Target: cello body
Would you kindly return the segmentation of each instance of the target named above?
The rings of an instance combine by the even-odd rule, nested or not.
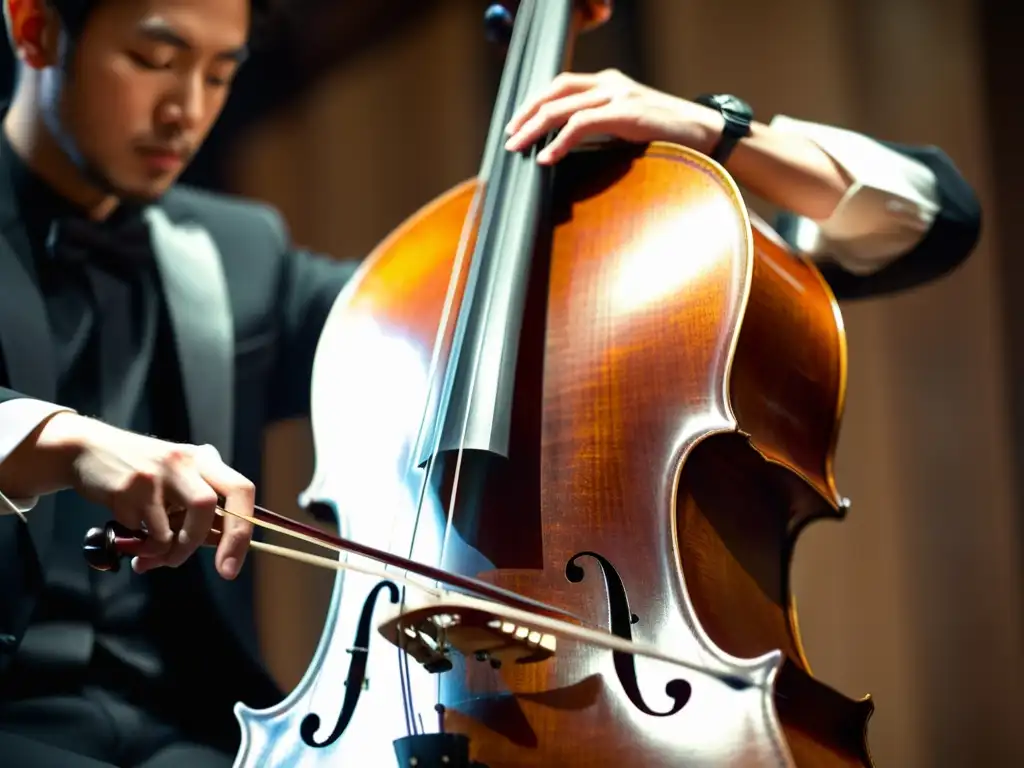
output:
[[[866,733],[871,701],[852,701],[813,678],[802,648],[789,582],[790,558],[801,528],[816,518],[843,516],[831,466],[845,394],[846,352],[841,316],[827,285],[812,264],[794,255],[748,212],[734,182],[720,166],[695,151],[669,144],[613,145],[574,152],[557,167],[547,212],[538,228],[519,339],[507,461],[489,463],[485,482],[470,482],[470,450],[434,481],[416,456],[423,414],[439,401],[450,332],[436,354],[436,336],[467,283],[449,284],[463,243],[476,237],[471,207],[479,184],[467,180],[411,216],[369,256],[333,307],[316,358],[312,396],[317,469],[303,502],[334,514],[342,536],[466,574],[566,610],[621,637],[657,646],[717,670],[748,675],[760,684],[739,691],[719,679],[646,658],[566,642],[545,662],[496,667],[485,659],[456,658],[450,672],[428,671],[384,639],[376,629],[381,612],[400,603],[397,585],[357,573],[339,573],[321,642],[304,679],[279,706],[261,712],[237,706],[243,739],[236,766],[395,766],[397,740],[410,734],[441,731],[468,736],[471,759],[484,766],[869,766]]]

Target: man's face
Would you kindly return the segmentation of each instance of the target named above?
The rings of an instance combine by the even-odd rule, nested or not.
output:
[[[62,146],[93,180],[128,199],[151,200],[160,196],[174,182],[205,139],[223,107],[235,72],[245,55],[249,26],[250,0],[104,0],[90,16],[75,45],[68,71],[48,85],[47,120]]]

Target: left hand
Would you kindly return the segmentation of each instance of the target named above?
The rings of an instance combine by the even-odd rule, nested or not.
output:
[[[641,143],[664,141],[683,145],[707,154],[711,153],[722,131],[724,122],[722,116],[714,110],[642,85],[617,70],[606,70],[596,74],[562,73],[555,78],[549,88],[523,105],[507,126],[508,139],[506,150],[521,151],[556,129],[562,128],[557,136],[538,154],[537,161],[543,164],[555,163],[588,136],[610,135],[626,141]]]

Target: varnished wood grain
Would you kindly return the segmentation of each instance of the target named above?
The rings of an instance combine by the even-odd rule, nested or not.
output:
[[[335,307],[324,332],[314,374],[313,417],[318,467],[308,497],[335,505],[349,538],[487,580],[562,608],[605,630],[614,611],[598,559],[612,567],[628,601],[631,637],[716,669],[762,675],[772,686],[737,691],[707,676],[644,659],[637,660],[632,701],[609,652],[563,641],[552,661],[497,670],[471,659],[440,678],[446,729],[469,735],[474,758],[489,766],[842,766],[867,764],[863,739],[866,710],[809,677],[788,593],[789,558],[799,526],[809,518],[837,513],[831,459],[843,399],[845,348],[833,300],[812,268],[780,249],[750,224],[735,186],[719,168],[697,153],[670,145],[578,152],[559,166],[550,220],[538,239],[518,364],[509,461],[491,465],[486,487],[453,486],[452,474],[421,498],[423,471],[413,460],[423,410],[435,406],[441,371],[429,375],[459,242],[474,239],[463,228],[476,186],[467,181],[410,219],[372,254]],[[406,735],[395,650],[374,636],[368,663],[369,689],[363,693],[350,728],[322,759],[388,760],[391,740]],[[375,582],[350,574],[337,591],[314,669],[323,680],[343,680],[355,626]],[[283,721],[314,710],[330,721],[338,706],[339,690],[307,679],[273,716]],[[414,668],[414,710],[432,723],[436,679]],[[689,689],[689,699],[673,715],[667,684]],[[441,560],[449,507],[455,512]]]

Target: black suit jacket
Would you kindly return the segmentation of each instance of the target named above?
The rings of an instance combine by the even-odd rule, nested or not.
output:
[[[309,384],[315,348],[329,309],[356,266],[292,248],[281,216],[267,206],[179,187],[148,211],[175,360],[180,373],[176,387],[184,429],[167,438],[216,446],[226,461],[259,485],[263,428],[273,420],[307,414],[309,405]],[[221,711],[229,718],[235,700],[255,706],[267,706],[281,697],[259,662],[251,600],[253,557],[235,582],[226,582],[215,573],[211,551],[202,549],[185,567],[157,575],[169,583],[164,595],[179,595],[184,618],[196,617],[199,655],[219,659],[203,671],[226,696]],[[55,402],[55,369],[46,313],[33,264],[12,249],[5,234],[19,215],[12,191],[0,188],[0,402],[25,396]],[[46,560],[55,522],[52,497],[44,497],[27,516],[27,527],[14,515],[0,516],[0,677],[17,649],[41,587],[40,563]]]

